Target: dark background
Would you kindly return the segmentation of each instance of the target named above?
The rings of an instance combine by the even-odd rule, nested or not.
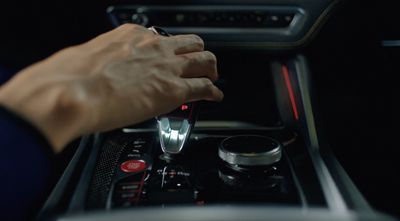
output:
[[[396,24],[399,20],[395,15],[395,6],[382,1],[372,3],[367,1],[352,1],[342,6],[328,22],[313,43],[307,48],[305,53],[309,60],[313,76],[317,109],[319,113],[318,123],[323,126],[323,131],[328,143],[350,176],[367,199],[376,208],[400,216],[400,184],[399,180],[400,172],[400,162],[397,157],[400,153],[399,146],[395,140],[395,133],[393,107],[394,101],[398,99],[398,90],[395,84],[394,76],[399,72],[396,66],[400,61],[400,47],[394,48],[385,48],[381,46],[381,41],[385,39],[400,39],[400,27]]]
[[[395,142],[397,137],[395,133],[393,107],[394,100],[398,100],[394,77],[399,72],[396,67],[400,60],[400,48],[383,48],[380,43],[384,39],[400,39],[400,29],[395,5],[384,1],[375,2],[350,0],[339,8],[312,42],[303,51],[310,63],[316,100],[315,106],[318,113],[317,123],[322,126],[327,142],[356,184],[372,205],[377,209],[394,214],[400,215],[400,184],[397,179],[400,173],[399,147]],[[106,7],[113,2],[104,0],[92,1],[65,0],[43,1],[10,0],[1,2],[0,25],[0,52],[1,80],[8,79],[7,72],[12,73],[30,64],[46,57],[64,47],[81,43],[99,34],[112,28],[105,14]],[[70,153],[60,156],[65,163],[60,166],[60,172],[69,159]]]

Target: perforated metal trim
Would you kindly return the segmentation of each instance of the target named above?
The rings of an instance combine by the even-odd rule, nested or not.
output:
[[[128,142],[120,142],[126,140],[119,136],[112,139],[107,140],[103,145],[97,162],[95,168],[91,183],[89,187],[88,196],[86,204],[86,209],[94,209],[105,208],[106,204],[107,197],[110,190],[112,179],[115,172],[119,158],[124,149],[128,144]]]

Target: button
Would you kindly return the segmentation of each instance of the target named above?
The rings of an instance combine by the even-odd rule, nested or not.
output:
[[[139,190],[140,186],[140,183],[136,182],[138,183],[122,183],[118,184],[115,190],[118,191],[135,191]]]
[[[127,157],[130,158],[139,158],[143,156],[140,154],[127,154]]]
[[[180,14],[176,14],[175,19],[177,23],[183,23],[185,20],[185,14],[179,13]]]
[[[140,139],[138,139],[134,141],[133,142],[134,145],[145,144],[147,143],[147,141]]]
[[[145,161],[141,160],[128,160],[121,164],[120,168],[123,172],[130,173],[138,172],[144,170],[146,167],[147,166]]]
[[[270,18],[271,21],[275,22],[279,22],[280,18],[276,15],[271,15]]]
[[[162,184],[162,189],[165,190],[170,191],[182,189],[190,189],[191,187],[191,185],[189,181],[186,177],[175,176],[171,177],[165,178]]]
[[[120,193],[117,193],[116,195],[116,199],[125,200],[133,199],[137,197],[138,195],[138,193],[136,192],[124,192]]]
[[[122,207],[132,207],[136,205],[137,203],[137,201],[135,200],[132,200],[128,201],[124,201],[118,202],[118,201],[113,203],[113,207],[117,207],[115,208]]]
[[[268,25],[272,27],[276,27],[281,28],[289,26],[293,19],[294,15],[295,14],[273,14],[268,17]]]
[[[146,148],[142,147],[140,148],[139,148],[130,147],[126,148],[124,155],[131,158],[134,157],[140,158],[140,154],[141,155],[147,151]],[[128,156],[129,155],[131,156]]]
[[[142,153],[146,152],[149,146],[149,142],[146,140],[140,138],[135,140],[128,146],[128,153]]]
[[[138,149],[143,149],[144,147],[144,145],[140,144],[137,144],[133,145],[133,148]]]
[[[125,201],[137,201],[139,196],[139,193],[137,192],[123,192],[119,193],[115,193],[114,198],[114,200],[118,202]]]
[[[185,171],[184,169],[178,166],[167,166],[161,170],[157,170],[157,173],[162,176],[162,178],[161,189],[167,191],[174,191],[184,189],[190,189],[192,185],[191,184],[189,180],[190,173]]]
[[[132,15],[131,19],[133,23],[140,25],[145,26],[147,25],[149,20],[147,16],[144,14],[140,13],[136,13]]]
[[[284,15],[283,17],[284,21],[290,23],[293,19],[294,15],[292,14],[288,14],[290,15]]]
[[[200,24],[201,23],[207,22],[208,19],[206,14],[198,14],[197,16],[197,20]],[[184,106],[189,107],[186,105],[182,105],[182,107]],[[184,110],[183,108],[182,111]]]

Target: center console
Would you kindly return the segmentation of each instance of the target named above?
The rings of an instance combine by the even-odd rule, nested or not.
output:
[[[155,132],[131,132],[127,129],[110,134],[106,139],[103,145],[88,194],[86,209],[102,209],[127,208],[139,206],[158,206],[187,205],[200,206],[218,204],[260,203],[267,204],[283,204],[302,205],[299,193],[301,189],[298,185],[297,174],[292,170],[293,166],[286,152],[279,148],[285,148],[297,141],[294,133],[283,129],[272,128],[259,130],[223,130],[213,131],[196,129],[192,135],[184,152],[177,158],[173,159],[165,158]],[[255,155],[259,155],[261,165],[243,165],[247,163],[254,164]],[[266,162],[268,150],[272,156],[268,156],[272,161]],[[239,151],[247,151],[239,158]],[[105,177],[105,168],[109,177]],[[110,153],[116,153],[112,157]],[[237,154],[234,158],[233,154]]]

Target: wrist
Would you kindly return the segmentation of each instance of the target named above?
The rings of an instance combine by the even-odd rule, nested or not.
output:
[[[78,131],[80,120],[78,119],[80,107],[79,102],[76,102],[70,94],[71,94],[64,84],[49,83],[36,83],[44,81],[36,81],[32,79],[30,73],[19,73],[16,77],[0,88],[0,104],[34,125],[47,139],[56,153],[61,152],[65,145],[73,139],[79,136],[80,131]],[[34,76],[39,78],[45,76]]]

